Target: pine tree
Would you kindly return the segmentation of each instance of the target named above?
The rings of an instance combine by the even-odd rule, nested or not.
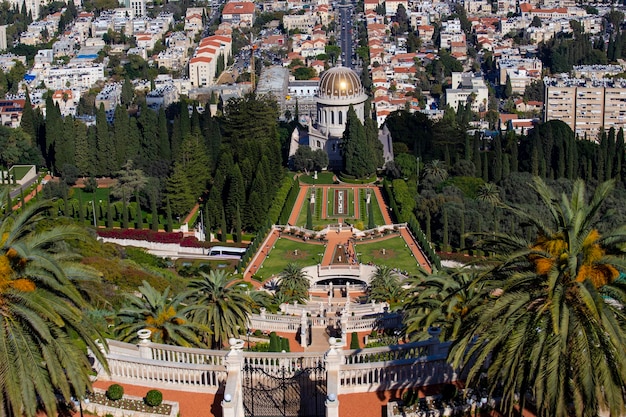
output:
[[[113,132],[113,144],[116,152],[115,157],[115,162],[117,166],[123,166],[128,159],[132,159],[128,152],[129,146],[129,138],[130,132],[129,117],[127,112],[123,106],[116,106],[114,113]]]

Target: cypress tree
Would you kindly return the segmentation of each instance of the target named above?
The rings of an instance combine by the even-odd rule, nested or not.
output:
[[[167,232],[172,232],[173,230],[173,223],[171,207],[169,197],[166,197],[166,210],[167,222],[165,227]]]
[[[101,103],[96,114],[96,134],[97,148],[98,173],[109,176],[121,168],[117,164],[117,154],[113,140],[109,131],[104,105]]]
[[[63,187],[63,193],[64,211],[64,215],[65,217],[69,217],[69,200],[68,189],[67,187]],[[37,189],[37,188],[38,187],[34,188]]]
[[[614,168],[614,174],[616,181],[621,182],[623,178],[622,177],[622,171],[624,154],[625,150],[624,137],[624,131],[621,126],[617,134],[616,145],[616,152]]]
[[[498,136],[494,138],[494,145],[493,168],[493,178],[494,182],[498,183],[501,181],[503,173],[503,161],[502,142],[502,138],[499,133]]]
[[[447,209],[445,206],[443,209],[443,251],[448,251],[450,250],[449,239],[449,231],[448,214]]]
[[[483,168],[483,174],[482,176],[484,181],[487,182],[489,181],[489,169],[488,154],[487,152],[483,152],[483,160],[482,164]]]
[[[472,154],[475,167],[475,171],[477,176],[482,174],[483,171],[482,166],[482,157],[480,149],[481,145],[480,132],[475,132],[473,139],[473,150]]]
[[[33,143],[37,143],[37,129],[34,111],[30,99],[28,90],[27,88],[25,95],[25,102],[20,123],[21,128],[31,137]]]
[[[221,221],[220,230],[220,241],[222,242],[226,242],[227,240],[227,227],[225,211],[226,210],[222,209]]]
[[[78,205],[78,217],[79,223],[80,225],[84,225],[85,220],[84,207],[81,194],[80,196],[79,194]]]
[[[312,214],[311,204],[310,199],[307,203],[307,210],[306,225],[306,229],[311,230],[313,229]]]
[[[205,207],[203,211],[205,227],[206,239],[208,239],[210,242],[210,236],[212,228],[210,226],[209,217],[208,212],[206,208],[207,208],[208,203],[203,207]]]
[[[465,237],[465,210],[461,210],[460,213],[460,227],[459,234],[460,236],[459,241],[459,245],[460,249],[464,250],[466,246]]]
[[[114,208],[111,203],[110,196],[111,195],[107,195],[107,207],[106,224],[107,228],[113,228],[114,223],[113,218],[113,212]]]
[[[152,214],[151,223],[151,230],[158,232],[159,228],[159,220],[157,206],[156,199],[153,195],[151,199],[151,216]]]
[[[125,196],[124,197],[122,203],[122,228],[127,229],[129,228],[129,218],[128,207],[127,202]]]
[[[237,207],[241,207],[245,205],[245,190],[243,178],[238,164],[235,164],[228,181],[229,185],[225,208],[225,212],[227,223],[231,225],[233,224]]]
[[[374,219],[374,215],[372,206],[371,202],[367,205],[368,213],[368,229],[374,229],[376,226]]]
[[[171,150],[167,126],[167,120],[165,112],[163,108],[160,108],[158,115],[158,145],[159,157],[164,160],[169,161],[171,160]]]
[[[234,233],[235,231],[234,239],[236,242],[241,243],[242,241],[242,228],[240,210],[239,206],[237,206],[235,219],[234,226]]]
[[[143,227],[143,218],[140,201],[139,194],[138,192],[135,193],[136,201],[136,217],[135,215],[136,223],[135,228],[138,229],[142,229]]]

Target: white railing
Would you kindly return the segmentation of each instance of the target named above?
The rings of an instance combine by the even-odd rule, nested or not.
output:
[[[299,329],[301,321],[300,317],[294,316],[287,316],[267,314],[263,318],[259,315],[253,314],[250,318],[250,328],[271,331],[296,332]]]
[[[164,389],[185,390],[201,392],[215,393],[227,378],[226,368],[221,365],[208,365],[161,361],[134,357],[126,357],[108,354],[109,375],[98,375],[103,379],[109,379],[115,381],[147,386]]]
[[[204,349],[195,349],[191,348],[183,350],[177,347],[166,345],[151,345],[152,358],[156,360],[171,362],[177,362],[191,364],[199,364],[222,365],[224,357],[227,351],[208,351]]]
[[[450,344],[431,339],[426,341],[387,347],[351,350],[330,350],[326,352],[303,352],[285,353],[243,352],[243,341],[238,342],[237,362],[233,362],[226,354],[230,351],[219,351],[169,347],[143,342],[138,345],[109,341],[112,350],[106,354],[110,373],[98,372],[99,379],[154,388],[196,392],[215,393],[225,388],[240,390],[241,384],[242,372],[247,366],[262,370],[270,375],[291,375],[303,369],[321,367],[327,370],[329,377],[334,374],[337,382],[337,394],[344,394],[437,384],[454,381],[458,376],[445,360]],[[155,352],[177,352],[177,355],[165,354],[170,360],[157,359],[144,357]],[[240,398],[233,394],[232,399],[238,403],[229,405],[231,410],[236,412]],[[333,351],[336,359],[330,363],[328,357]],[[212,363],[197,363],[201,357]],[[332,372],[329,363],[333,365]]]
[[[451,366],[446,363],[445,356],[440,356],[414,360],[399,361],[395,363],[360,364],[347,366],[339,371],[340,389],[341,394],[361,392],[366,392],[433,385],[454,382],[456,378],[456,374]]]

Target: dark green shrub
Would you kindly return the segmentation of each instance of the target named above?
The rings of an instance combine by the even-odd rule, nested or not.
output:
[[[155,407],[161,405],[163,398],[162,393],[158,390],[149,390],[144,398],[144,402],[149,406]]]
[[[352,332],[351,336],[350,349],[360,349],[360,345],[357,332]]]
[[[288,338],[281,338],[281,351],[290,352],[290,342]]]
[[[280,346],[280,341],[279,337],[275,332],[271,332],[270,334],[269,349],[270,352],[279,352]]]
[[[259,337],[262,336],[263,333],[262,332],[260,329],[256,329],[253,334],[255,337]]]
[[[124,389],[121,385],[117,384],[110,385],[106,392],[106,396],[109,400],[114,401],[120,400],[123,397],[124,393]]]

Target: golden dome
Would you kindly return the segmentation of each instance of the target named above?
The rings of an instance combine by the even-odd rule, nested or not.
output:
[[[354,98],[364,94],[364,90],[357,74],[352,70],[346,67],[334,67],[322,73],[319,84],[318,94],[319,98],[332,99],[334,98],[339,99]]]

